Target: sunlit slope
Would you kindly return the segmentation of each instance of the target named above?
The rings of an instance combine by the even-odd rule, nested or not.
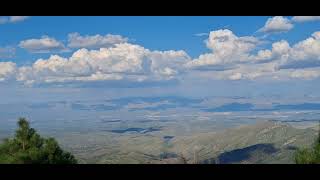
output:
[[[82,163],[109,163],[113,164],[124,163],[131,163],[135,164],[144,163],[181,163],[181,155],[187,160],[187,163],[278,163],[294,163],[293,155],[297,147],[310,146],[318,133],[314,128],[302,129],[295,128],[288,124],[270,121],[266,121],[254,125],[242,126],[237,128],[227,129],[220,132],[198,133],[194,133],[189,136],[176,136],[168,141],[164,141],[163,136],[166,132],[158,132],[143,134],[128,134],[124,135],[100,134],[76,134],[63,139],[64,142],[68,142],[67,148],[72,150]]]
[[[297,129],[287,124],[268,121],[254,125],[238,127],[239,128],[231,129],[218,133],[208,133],[200,134],[188,137],[181,137],[173,141],[174,145],[173,151],[182,151],[191,163],[196,158],[196,162],[210,163],[213,157],[216,159],[218,163],[294,163],[293,155],[297,147],[310,146],[318,133],[313,129]]]

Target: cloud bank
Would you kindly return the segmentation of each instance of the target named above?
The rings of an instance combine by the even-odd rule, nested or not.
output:
[[[43,36],[38,39],[29,39],[21,41],[19,46],[31,53],[56,53],[45,59],[38,59],[32,65],[18,66],[13,62],[5,61],[0,62],[0,81],[15,81],[28,85],[39,84],[84,82],[102,82],[113,81],[133,83],[138,82],[162,82],[174,80],[183,80],[186,75],[195,79],[206,79],[238,81],[243,80],[248,80],[252,81],[263,80],[267,81],[301,79],[306,80],[320,78],[320,31],[316,31],[307,38],[294,44],[282,40],[272,43],[271,48],[265,49],[260,48],[264,41],[254,36],[239,36],[227,28],[209,32],[205,43],[210,52],[202,54],[193,59],[183,50],[168,50],[164,51],[150,50],[140,45],[129,43],[127,38],[117,35],[108,34],[104,35],[81,35],[77,33],[69,33],[67,45],[53,37]],[[279,16],[268,19],[261,31],[266,33],[285,32],[294,27],[289,19]],[[71,49],[77,49],[67,57],[56,54]],[[313,18],[299,17],[291,18],[296,22],[309,21]],[[20,18],[14,17],[16,22]],[[0,47],[0,58],[1,54],[2,49]]]
[[[109,48],[103,48],[96,50],[81,49],[77,51],[70,57],[66,58],[56,55],[51,56],[49,59],[39,59],[31,66],[19,67],[17,74],[17,80],[24,82],[27,84],[40,83],[67,82],[78,81],[97,81],[120,80],[139,82],[149,80],[158,81],[165,80],[169,80],[173,78],[182,71],[180,67],[191,59],[184,51],[151,51],[141,46],[127,43],[121,43]]]
[[[273,43],[271,49],[265,49],[253,54],[253,50],[259,45],[259,40],[253,37],[239,37],[235,35],[229,30],[220,30],[216,31],[212,31],[207,42],[207,47],[212,50],[212,53],[204,54],[186,64],[186,67],[194,71],[198,71],[196,74],[202,77],[213,79],[234,80],[238,80],[245,79],[250,80],[261,79],[272,80],[305,79],[309,79],[318,78],[320,74],[320,32],[315,32],[308,38],[290,46],[290,45],[287,41],[283,40]]]

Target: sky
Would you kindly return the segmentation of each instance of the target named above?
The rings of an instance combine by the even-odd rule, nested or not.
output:
[[[252,97],[280,95],[292,97],[303,96],[320,96],[320,16],[228,16],[224,17],[216,16],[209,17],[203,16],[152,16],[148,17],[138,16],[82,16],[0,16],[0,93],[2,97],[2,102],[39,101],[46,101],[58,99],[84,99],[107,98],[119,96],[150,96],[173,95],[196,97],[219,96],[245,96]]]

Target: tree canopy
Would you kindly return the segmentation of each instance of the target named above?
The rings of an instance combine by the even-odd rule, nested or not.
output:
[[[57,141],[53,138],[43,138],[37,133],[35,129],[31,128],[28,121],[24,118],[19,118],[18,123],[18,128],[15,133],[14,137],[10,139],[5,139],[3,143],[0,146],[0,163],[5,164],[75,164],[78,162],[75,158],[71,153],[63,151],[60,147]]]
[[[295,162],[298,164],[320,164],[320,121],[319,123],[319,128],[318,137],[315,142],[312,148],[306,148],[298,150],[295,156]]]

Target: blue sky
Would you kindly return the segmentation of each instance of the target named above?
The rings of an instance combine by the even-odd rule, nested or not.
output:
[[[44,35],[55,37],[56,39],[65,40],[68,34],[72,32],[78,32],[81,34],[88,34],[92,35],[99,34],[119,34],[129,38],[133,42],[155,50],[165,50],[172,49],[179,50],[181,49],[186,51],[192,56],[197,56],[201,53],[207,51],[203,41],[205,37],[193,36],[198,33],[207,33],[214,29],[220,29],[226,27],[237,29],[239,34],[248,35],[254,33],[257,29],[263,25],[267,17],[179,17],[139,17],[97,17],[93,16],[85,17],[76,17],[63,16],[59,17],[33,17],[23,22],[12,24],[1,25],[1,46],[18,44],[21,40],[33,38],[39,38]],[[25,53],[25,51],[18,50],[16,59],[23,62],[27,58],[31,59],[41,57],[37,55]],[[48,54],[41,56],[48,56]]]
[[[132,88],[136,88],[143,92],[147,92],[152,88],[158,88],[157,92],[172,93],[180,94],[182,90],[188,96],[203,94],[212,95],[235,94],[225,89],[232,87],[239,89],[240,94],[265,93],[277,91],[285,94],[293,83],[298,86],[296,94],[304,94],[311,89],[319,89],[319,85],[315,85],[320,76],[320,20],[318,16],[308,17],[237,16],[217,17],[173,17],[169,16],[161,17],[97,17],[93,16],[81,17],[64,16],[52,17],[12,17],[0,17],[0,83],[3,92],[13,88],[27,89],[34,88],[51,91],[53,87],[63,89],[90,87],[94,91],[100,91],[120,88],[125,84],[131,87],[122,94],[131,94]],[[269,85],[288,84],[275,89]],[[69,39],[70,33],[77,33],[74,40]],[[34,66],[39,59],[44,60],[35,67]],[[257,91],[247,88],[252,86],[256,87]],[[82,54],[79,53],[81,49],[86,51]],[[49,58],[53,55],[57,57]]]
[[[195,36],[195,34],[202,33],[208,33],[213,30],[226,28],[232,30],[240,36],[252,35],[265,24],[269,16],[194,16],[196,17],[188,16],[135,16],[131,17],[125,16],[116,17],[108,16],[56,16],[37,16],[28,19],[22,22],[10,24],[1,25],[0,37],[1,36],[0,46],[16,46],[22,40],[34,38],[39,38],[44,35],[56,38],[62,41],[66,41],[67,35],[72,32],[78,32],[81,34],[95,35],[96,34],[118,34],[129,38],[131,42],[136,43],[153,50],[185,50],[190,56],[194,57],[198,56],[202,53],[208,51],[203,41],[207,38]],[[281,39],[285,39],[289,42],[293,43],[306,38],[316,30],[320,28],[319,22],[314,21],[309,23],[299,24],[293,29],[287,33],[276,34],[269,38],[275,41]],[[27,53],[23,50],[17,48],[17,53],[13,61],[24,62],[26,58],[32,60],[41,57],[46,57],[50,54],[44,54],[40,55]]]
[[[14,46],[24,39],[38,38],[44,35],[55,37],[56,39],[65,40],[67,35],[71,32],[78,32],[82,34],[119,34],[123,36],[128,37],[134,42],[142,45],[151,49],[168,50],[166,49],[186,50],[192,56],[197,56],[201,53],[207,50],[202,42],[206,37],[193,36],[198,33],[207,33],[215,29],[220,29],[227,28],[233,30],[239,35],[251,35],[255,33],[257,29],[261,28],[269,17],[239,16],[225,16],[227,17],[211,16],[208,17],[204,16],[189,17],[177,16],[155,16],[145,17],[137,16],[129,17],[123,16],[117,17],[101,16],[103,17],[91,16],[57,16],[46,16],[33,17],[23,22],[11,24],[1,25],[1,46]],[[319,22],[312,22],[305,24],[296,26],[293,30],[288,33],[275,35],[272,40],[285,39],[291,42],[295,42],[309,36],[315,29],[319,29]],[[31,56],[19,50],[16,59],[23,61],[24,56]]]

